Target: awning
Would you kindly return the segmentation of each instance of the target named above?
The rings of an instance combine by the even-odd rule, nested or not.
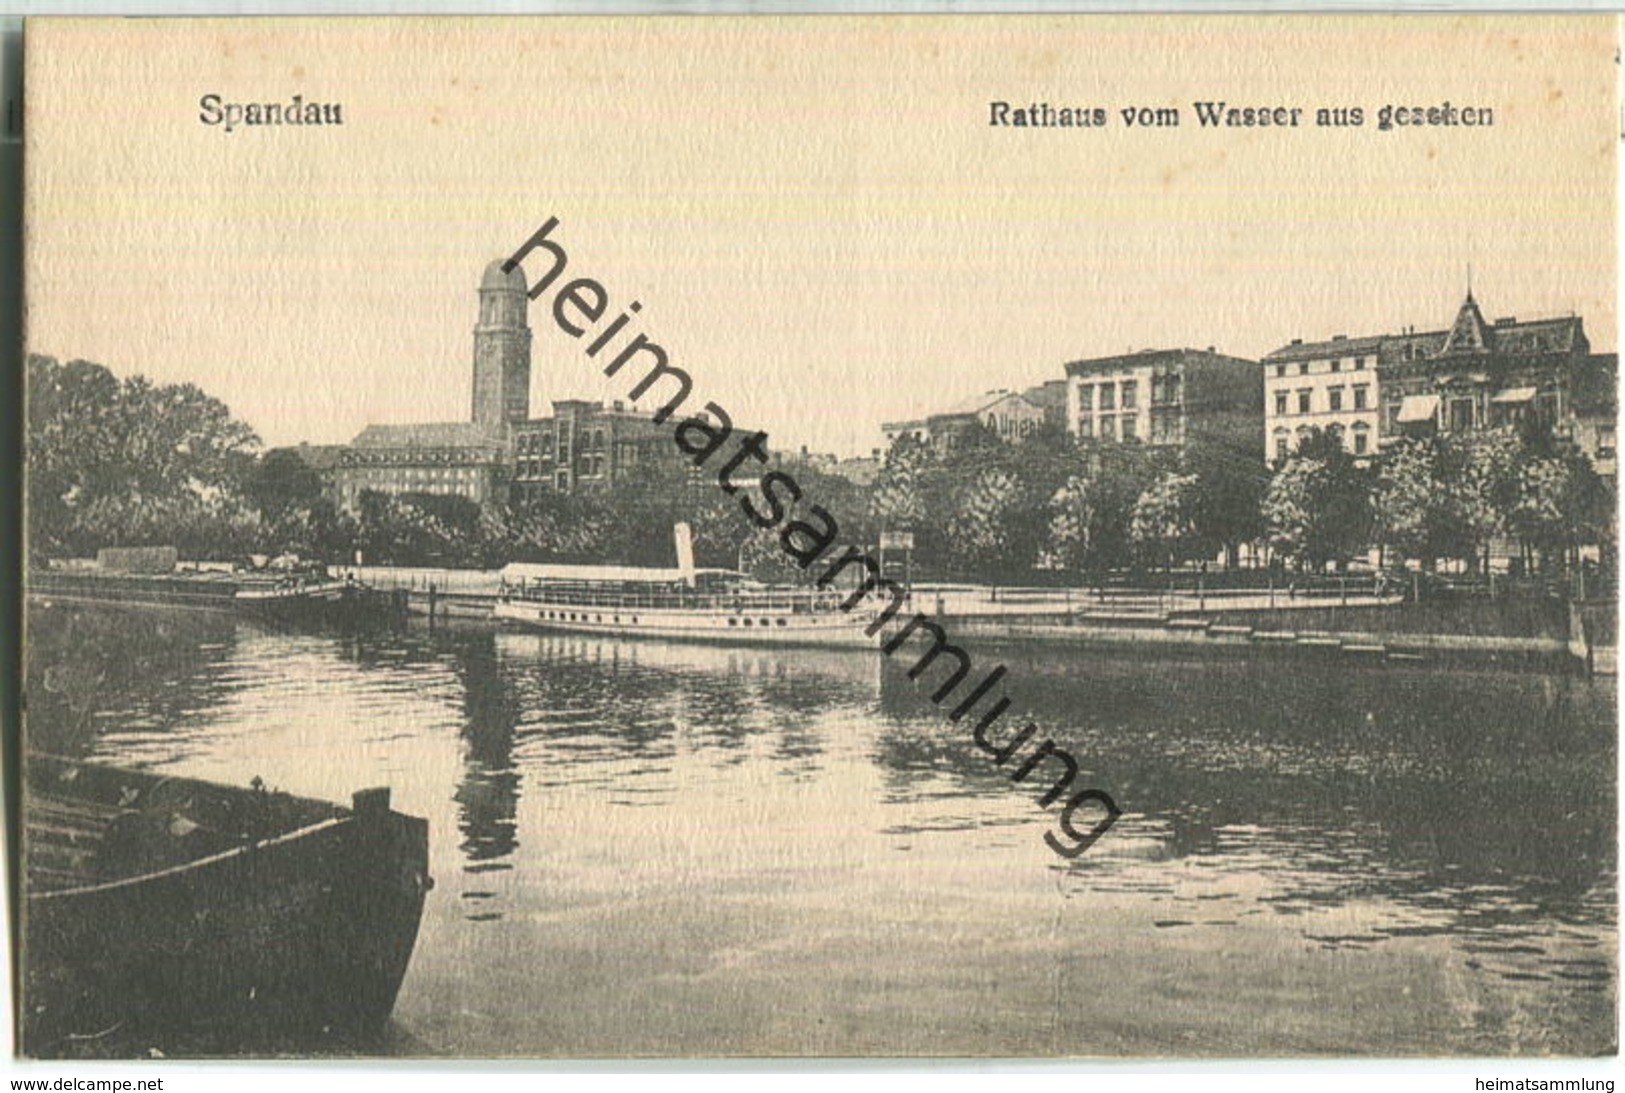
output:
[[[1495,394],[1490,401],[1496,404],[1513,404],[1531,402],[1536,396],[1538,390],[1534,387],[1518,387],[1503,390]]]
[[[1436,416],[1440,400],[1438,395],[1416,395],[1404,397],[1395,420],[1399,424],[1409,424],[1433,420]]]

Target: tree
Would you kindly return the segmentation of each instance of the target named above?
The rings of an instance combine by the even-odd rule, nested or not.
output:
[[[295,510],[308,509],[323,497],[323,486],[319,473],[294,451],[287,449],[277,449],[264,454],[247,477],[244,489],[246,499],[255,506],[266,519],[274,523]]]
[[[1490,541],[1504,529],[1518,475],[1528,453],[1516,430],[1509,427],[1440,438],[1441,477],[1446,486],[1445,496],[1451,512],[1450,524],[1456,540],[1448,556],[1460,558],[1476,571],[1481,557],[1487,572]]]
[[[1194,513],[1198,479],[1196,475],[1169,472],[1162,475],[1138,497],[1131,515],[1131,538],[1154,563],[1166,562],[1170,570],[1175,562],[1186,558],[1196,543],[1196,529]]]
[[[905,434],[898,437],[889,450],[871,491],[870,512],[883,528],[895,530],[913,530],[924,524],[927,518],[925,479],[936,460],[928,443]]]
[[[994,574],[1005,575],[1032,562],[1013,551],[1014,519],[1019,507],[1020,485],[1019,478],[1006,467],[994,464],[975,471],[953,492],[952,515],[952,534],[948,541],[947,559],[957,574],[973,578],[984,578]]]
[[[1542,569],[1549,567],[1554,555],[1567,565],[1572,551],[1585,541],[1606,542],[1613,525],[1612,507],[1603,484],[1583,455],[1577,449],[1569,448],[1525,455],[1510,478],[1505,517],[1505,529],[1520,541],[1526,564],[1539,560]]]
[[[1211,555],[1223,549],[1228,567],[1235,567],[1239,562],[1240,546],[1263,538],[1264,529],[1260,508],[1271,476],[1255,449],[1240,450],[1233,446],[1193,440],[1187,447],[1182,458],[1182,469],[1196,478],[1188,501],[1197,551]]]
[[[595,495],[566,494],[549,491],[509,511],[505,525],[504,560],[527,562],[550,562],[583,563],[616,559],[610,554],[610,544],[616,542],[622,523],[604,502]]]
[[[1446,487],[1439,477],[1438,453],[1433,439],[1402,438],[1389,447],[1378,463],[1372,501],[1374,536],[1384,550],[1397,552],[1400,556],[1419,559],[1430,570],[1439,556],[1449,556],[1454,533]]]
[[[176,543],[193,556],[226,555],[256,530],[257,516],[243,493],[259,441],[249,426],[234,419],[225,405],[191,384],[155,386],[140,375],[121,381],[99,364],[31,355],[28,361],[29,402],[27,432],[30,549],[45,553],[89,553],[101,546]]]
[[[1330,561],[1349,557],[1367,543],[1372,525],[1369,477],[1343,448],[1339,439],[1313,428],[1294,454],[1284,461],[1272,477],[1263,500],[1262,513],[1271,545],[1301,565],[1319,569]]]

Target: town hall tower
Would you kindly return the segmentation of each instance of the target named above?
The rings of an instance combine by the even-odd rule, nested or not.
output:
[[[531,334],[527,319],[527,283],[522,269],[517,265],[505,274],[502,259],[492,261],[485,269],[479,289],[480,311],[474,335],[472,422],[495,429],[529,419],[529,398],[531,359]]]

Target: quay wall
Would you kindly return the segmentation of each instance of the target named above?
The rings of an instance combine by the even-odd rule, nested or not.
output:
[[[960,643],[975,641],[1048,644],[1059,646],[1164,646],[1226,654],[1312,656],[1339,660],[1396,664],[1475,663],[1531,670],[1578,670],[1590,666],[1583,650],[1576,650],[1569,637],[1522,636],[1353,628],[1331,630],[1304,625],[1285,611],[1260,621],[1263,625],[1190,616],[1078,617],[1063,623],[1051,618],[1003,614],[995,616],[939,616],[940,623]]]

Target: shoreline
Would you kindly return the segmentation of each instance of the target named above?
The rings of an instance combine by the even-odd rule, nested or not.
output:
[[[1207,597],[1206,608],[1162,594],[1115,594],[1105,603],[1075,591],[1060,598],[1013,589],[925,588],[915,589],[915,601],[960,640],[1014,645],[1042,644],[1060,647],[1176,648],[1229,655],[1308,656],[1350,663],[1423,667],[1431,665],[1490,664],[1515,670],[1617,675],[1617,648],[1590,642],[1576,606],[1571,606],[1564,636],[1542,636],[1472,633],[1466,629],[1393,629],[1382,626],[1381,615],[1402,608],[1399,597],[1303,599],[1293,602],[1245,596]],[[373,585],[373,589],[394,599],[399,618],[426,620],[431,626],[449,622],[504,627],[491,613],[497,596],[476,584],[443,591],[435,581]],[[28,589],[29,599],[184,608],[206,605],[111,595]]]

